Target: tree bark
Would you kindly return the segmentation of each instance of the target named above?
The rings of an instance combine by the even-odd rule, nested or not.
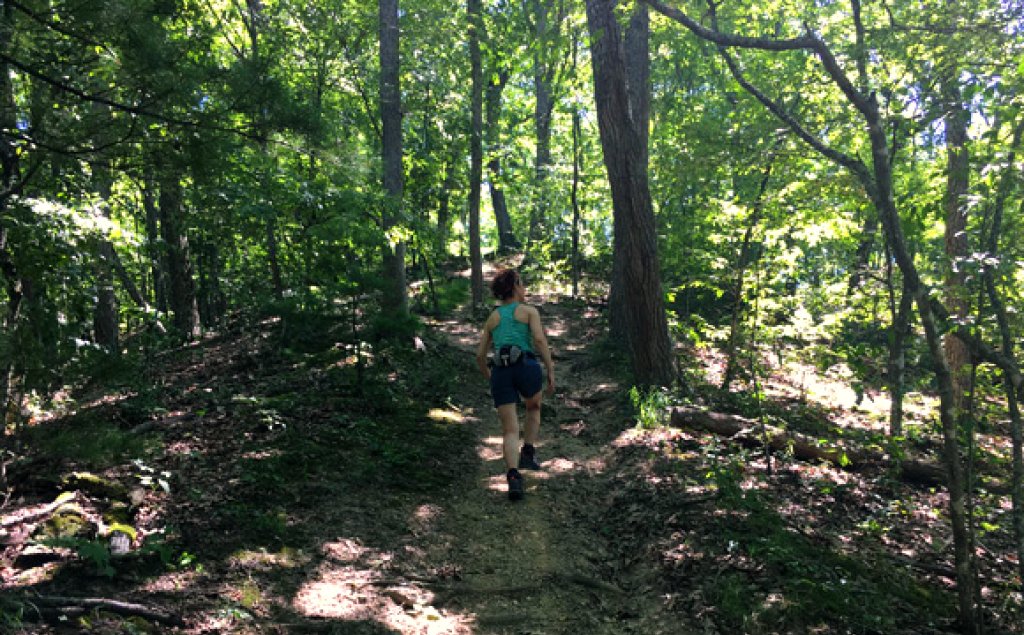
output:
[[[189,339],[198,338],[201,334],[200,322],[189,242],[182,220],[184,214],[182,189],[179,176],[172,170],[166,170],[161,183],[159,199],[161,233],[165,246],[166,268],[169,274],[170,289],[169,300],[173,316],[173,325]]]
[[[502,94],[510,73],[505,67],[494,72],[486,92],[486,128],[488,163],[488,182],[499,239],[499,253],[508,253],[519,249],[521,245],[515,236],[504,192],[501,186],[501,130],[500,119]]]
[[[906,355],[905,350],[905,342],[910,333],[911,312],[913,307],[913,297],[904,284],[899,294],[899,302],[895,298],[895,291],[891,290],[890,308],[892,320],[888,336],[887,382],[890,390],[890,413],[889,422],[890,436],[897,437],[903,434],[902,428]]]
[[[147,241],[146,246],[146,252],[150,262],[150,273],[152,280],[152,299],[158,312],[165,314],[169,312],[167,296],[167,272],[163,265],[165,260],[161,256],[161,241],[159,227],[159,209],[157,205],[155,192],[157,187],[152,168],[147,165],[144,171],[142,194],[143,207],[145,212],[145,221]]]
[[[621,33],[615,17],[612,0],[588,0],[586,4],[594,72],[595,98],[604,159],[611,188],[617,245],[623,252],[620,262],[624,294],[624,311],[629,355],[635,380],[642,385],[669,385],[674,377],[671,342],[669,337],[661,283],[654,214],[646,173],[643,169],[641,139],[631,118],[623,61]]]
[[[114,260],[115,254],[113,244],[105,238],[100,238],[97,250],[95,267],[96,275],[96,302],[94,309],[93,329],[96,343],[111,353],[116,353],[119,349],[119,311],[114,286]],[[96,191],[101,200],[101,213],[108,221],[111,217],[110,205],[111,187],[109,169],[98,162],[93,167]]]
[[[581,213],[579,199],[580,174],[582,161],[582,146],[581,107],[580,103],[574,103],[572,114],[572,148],[573,168],[570,201],[573,214],[572,227],[572,239],[571,256],[572,294],[573,298],[578,297],[581,272],[581,262],[579,249],[580,235]],[[578,67],[578,49],[579,43],[577,34],[574,28],[572,42],[572,75],[576,75]]]
[[[625,34],[623,55],[626,66],[625,72],[629,112],[640,146],[638,162],[644,172],[648,172],[649,154],[649,127],[650,107],[649,12],[647,6],[639,2],[635,6]],[[624,277],[624,251],[619,243],[620,238],[625,230],[615,225],[613,220],[613,261],[609,295],[609,325],[613,340],[623,342],[627,341],[627,320],[625,315],[628,300],[624,291],[626,284]]]
[[[969,122],[969,115],[962,102],[959,88],[955,83],[956,77],[944,79],[943,89],[946,112],[944,120],[947,156],[947,182],[944,204],[946,222],[944,231],[946,253],[949,263],[945,280],[945,299],[952,318],[962,324],[969,312],[962,261],[969,253],[967,234],[967,208],[966,201],[969,185],[969,155],[967,147],[967,129]],[[966,344],[954,335],[948,333],[943,339],[943,346],[953,375],[954,401],[958,419],[964,410],[966,386],[968,381],[970,358]],[[953,76],[957,72],[954,65]]]
[[[480,226],[480,214],[482,167],[483,85],[480,41],[482,26],[480,0],[468,0],[467,7],[469,22],[469,42],[471,65],[471,125],[470,148],[469,211],[472,305],[477,308],[483,304],[483,285]]]
[[[399,225],[402,213],[403,179],[402,154],[402,121],[399,78],[400,72],[399,45],[399,9],[398,0],[379,0],[379,48],[381,69],[380,82],[380,107],[382,123],[383,186],[386,198],[383,216],[383,228],[387,238],[384,247],[383,264],[386,287],[384,302],[385,309],[395,315],[404,316],[408,315],[408,295],[406,285],[405,256],[406,247],[403,240],[392,238],[389,234]]]
[[[16,341],[26,284],[16,266],[10,249],[8,228],[0,221],[0,272],[3,276],[7,293],[7,304],[3,326],[8,341]],[[7,135],[0,135],[0,219],[8,206],[9,198],[17,187],[20,177],[19,156]],[[8,65],[0,61],[0,130],[10,130],[15,128],[16,121],[13,91]],[[14,387],[17,382],[15,355],[7,354],[0,368],[0,425],[6,425]],[[10,48],[13,31],[13,9],[7,2],[0,6],[0,53],[6,54]]]
[[[553,92],[554,67],[551,61],[551,55],[560,30],[561,15],[554,15],[554,0],[531,0],[534,23],[533,73],[535,94],[534,114],[535,147],[534,166],[535,176],[533,185],[534,205],[531,212],[528,234],[528,241],[531,250],[542,237],[544,228],[548,220],[550,203],[549,176],[552,166],[551,149],[551,120],[554,103]]]

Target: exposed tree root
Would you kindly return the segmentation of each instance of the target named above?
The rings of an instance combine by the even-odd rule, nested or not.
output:
[[[23,620],[43,619],[50,620],[62,616],[73,617],[83,615],[93,611],[104,611],[124,616],[135,616],[169,626],[184,626],[184,622],[179,616],[157,609],[134,603],[104,598],[81,598],[57,596],[12,596],[0,597],[0,605],[7,611],[19,611]]]

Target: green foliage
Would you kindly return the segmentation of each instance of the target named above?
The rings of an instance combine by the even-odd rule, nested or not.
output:
[[[640,388],[633,385],[629,392],[629,399],[636,415],[637,427],[643,429],[654,429],[665,424],[668,416],[668,412],[673,402],[668,389],[661,387]]]

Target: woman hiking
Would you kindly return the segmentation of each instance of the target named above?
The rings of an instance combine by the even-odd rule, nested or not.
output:
[[[491,285],[493,295],[502,302],[489,316],[483,328],[476,358],[481,373],[490,380],[491,392],[503,430],[503,454],[507,469],[508,495],[511,500],[521,500],[524,495],[524,484],[519,469],[541,469],[536,460],[535,446],[539,433],[543,380],[541,368],[537,358],[539,353],[546,369],[548,394],[553,394],[555,385],[554,368],[548,344],[537,308],[523,303],[526,297],[525,288],[519,275],[515,270],[507,269],[496,274]],[[519,449],[519,428],[516,406],[521,396],[525,402],[526,416],[522,450]],[[493,346],[494,354],[493,365],[488,365],[488,352]]]

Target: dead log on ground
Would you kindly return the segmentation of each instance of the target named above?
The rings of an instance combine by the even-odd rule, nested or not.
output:
[[[791,450],[794,457],[804,461],[825,461],[848,470],[857,470],[873,464],[898,468],[900,479],[917,484],[942,486],[946,484],[946,471],[941,465],[917,460],[904,460],[897,463],[883,454],[866,450],[827,444],[807,435],[766,425],[763,435],[761,425],[758,421],[737,415],[712,412],[690,407],[677,407],[672,410],[670,423],[674,426],[709,432],[728,438],[746,447],[764,447],[766,437],[768,447],[776,451]],[[996,491],[991,486],[988,491]]]

